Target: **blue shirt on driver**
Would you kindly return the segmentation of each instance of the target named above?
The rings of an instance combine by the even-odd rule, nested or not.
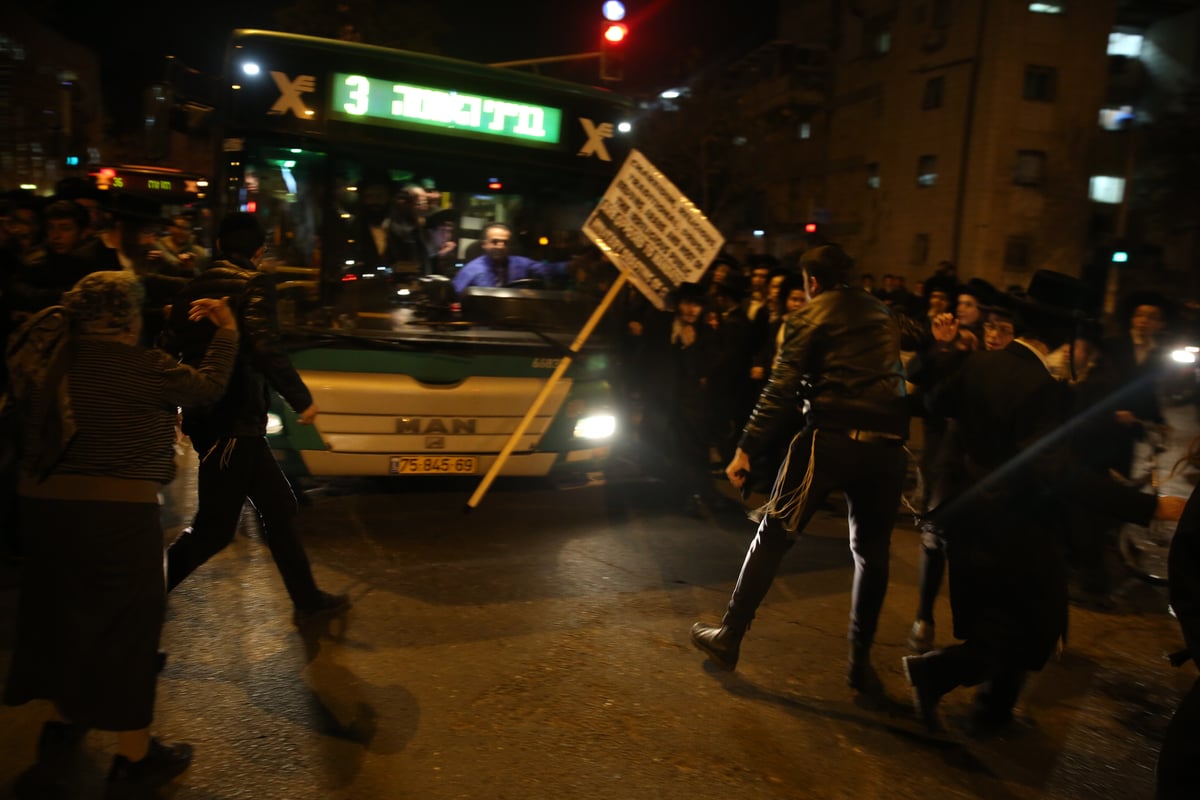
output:
[[[548,262],[536,261],[525,256],[511,255],[507,256],[506,274],[500,274],[502,270],[496,269],[487,254],[478,257],[465,264],[454,277],[453,282],[455,291],[461,294],[469,286],[497,287],[526,278],[540,278],[548,281],[553,278],[567,275],[567,267],[565,262]]]

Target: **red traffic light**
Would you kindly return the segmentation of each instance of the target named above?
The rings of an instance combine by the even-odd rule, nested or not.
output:
[[[813,222],[807,222],[804,227],[805,233],[813,234],[817,232],[818,228],[817,223]]]
[[[605,43],[609,45],[614,45],[622,43],[626,39],[628,32],[628,28],[625,24],[617,22],[610,22],[605,24],[602,34]]]

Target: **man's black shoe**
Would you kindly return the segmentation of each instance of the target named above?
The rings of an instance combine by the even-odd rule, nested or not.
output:
[[[847,685],[864,695],[875,697],[881,697],[885,695],[884,687],[882,682],[869,660],[864,659],[850,662],[847,672]]]
[[[1012,727],[1014,717],[1011,711],[991,711],[975,707],[966,722],[965,728],[968,735],[979,739],[990,738],[1002,735]]]
[[[932,677],[928,671],[928,662],[921,656],[905,656],[902,660],[905,673],[912,688],[912,699],[914,710],[918,719],[931,732],[940,732],[944,730],[937,712],[937,707],[942,695],[935,690],[932,684]]]
[[[699,494],[693,494],[688,497],[683,506],[683,514],[690,517],[698,519],[708,519],[711,515],[711,511]]]
[[[336,595],[319,590],[317,599],[313,604],[302,607],[295,607],[293,618],[295,626],[301,627],[322,619],[326,619],[345,612],[351,607],[349,596],[345,594]]]
[[[187,769],[192,759],[193,749],[190,744],[182,743],[167,745],[152,737],[146,756],[137,762],[120,755],[114,757],[107,779],[108,785],[108,797],[121,797],[130,792],[142,792],[163,786]]]
[[[709,625],[702,623],[695,623],[691,630],[691,637],[692,643],[722,669],[731,671],[735,669],[739,657],[741,634],[724,625]]]

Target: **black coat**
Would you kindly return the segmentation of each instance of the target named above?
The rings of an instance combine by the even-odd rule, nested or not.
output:
[[[203,297],[227,297],[237,318],[240,335],[239,352],[227,392],[216,404],[202,408],[184,408],[183,431],[194,440],[212,441],[218,438],[265,435],[266,415],[270,406],[271,390],[278,392],[296,412],[301,412],[313,403],[312,396],[293,366],[281,342],[276,313],[276,289],[271,277],[250,268],[248,262],[217,261],[190,282],[175,299],[172,308],[169,333],[164,344],[169,351],[177,353],[186,364],[198,364],[206,351],[214,329],[209,321],[189,322],[187,316],[191,301]]]
[[[1200,485],[1192,493],[1188,500],[1173,537],[1169,553],[1168,566],[1170,603],[1179,623],[1189,650],[1198,667],[1200,667]]]
[[[777,438],[794,436],[798,408],[805,406],[808,412],[807,424],[832,430],[861,429],[907,437],[909,425],[909,412],[900,355],[900,329],[894,314],[876,298],[857,289],[840,288],[823,292],[784,321],[784,336],[774,368],[743,431],[740,446],[752,458],[764,452]]]
[[[943,447],[939,485],[932,491],[930,516],[946,535],[955,637],[984,640],[1007,649],[1026,669],[1040,669],[1066,633],[1068,604],[1063,512],[1067,504],[1088,504],[1124,520],[1146,524],[1154,511],[1155,497],[1125,486],[1081,464],[1072,452],[1069,419],[1072,400],[1067,387],[1054,379],[1036,353],[1017,341],[1001,351],[978,351],[965,360],[955,374],[939,382],[930,401],[932,411],[955,421]]]

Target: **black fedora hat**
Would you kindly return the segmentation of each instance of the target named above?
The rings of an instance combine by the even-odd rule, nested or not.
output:
[[[1000,292],[988,281],[973,277],[965,284],[959,287],[957,292],[959,296],[966,295],[974,297],[980,307],[992,306]]]
[[[706,303],[706,293],[704,288],[701,284],[692,282],[683,282],[675,290],[673,294],[674,300],[676,304],[686,301],[690,301],[702,304]]]
[[[1118,317],[1125,325],[1129,324],[1136,309],[1141,306],[1151,306],[1157,308],[1161,311],[1164,320],[1169,320],[1174,316],[1175,304],[1167,296],[1160,292],[1151,290],[1137,290],[1129,293],[1120,299]]]
[[[1098,300],[1094,289],[1080,278],[1049,270],[1041,270],[1034,274],[1024,295],[1018,299],[1015,306],[1016,316],[1026,334],[1040,339],[1053,348],[1071,339],[1075,330],[1096,314]]]
[[[1092,286],[1081,279],[1064,273],[1048,270],[1039,270],[1033,276],[1021,301],[1023,305],[1040,309],[1048,313],[1074,318],[1087,318],[1095,315],[1098,299]]]
[[[126,192],[110,192],[101,197],[100,207],[121,221],[149,224],[169,224],[169,220],[165,219],[162,212],[162,204],[157,200]]]
[[[456,210],[449,208],[444,208],[434,212],[427,217],[424,224],[427,229],[433,229],[446,222],[454,223],[457,227],[459,220],[459,214]]]

